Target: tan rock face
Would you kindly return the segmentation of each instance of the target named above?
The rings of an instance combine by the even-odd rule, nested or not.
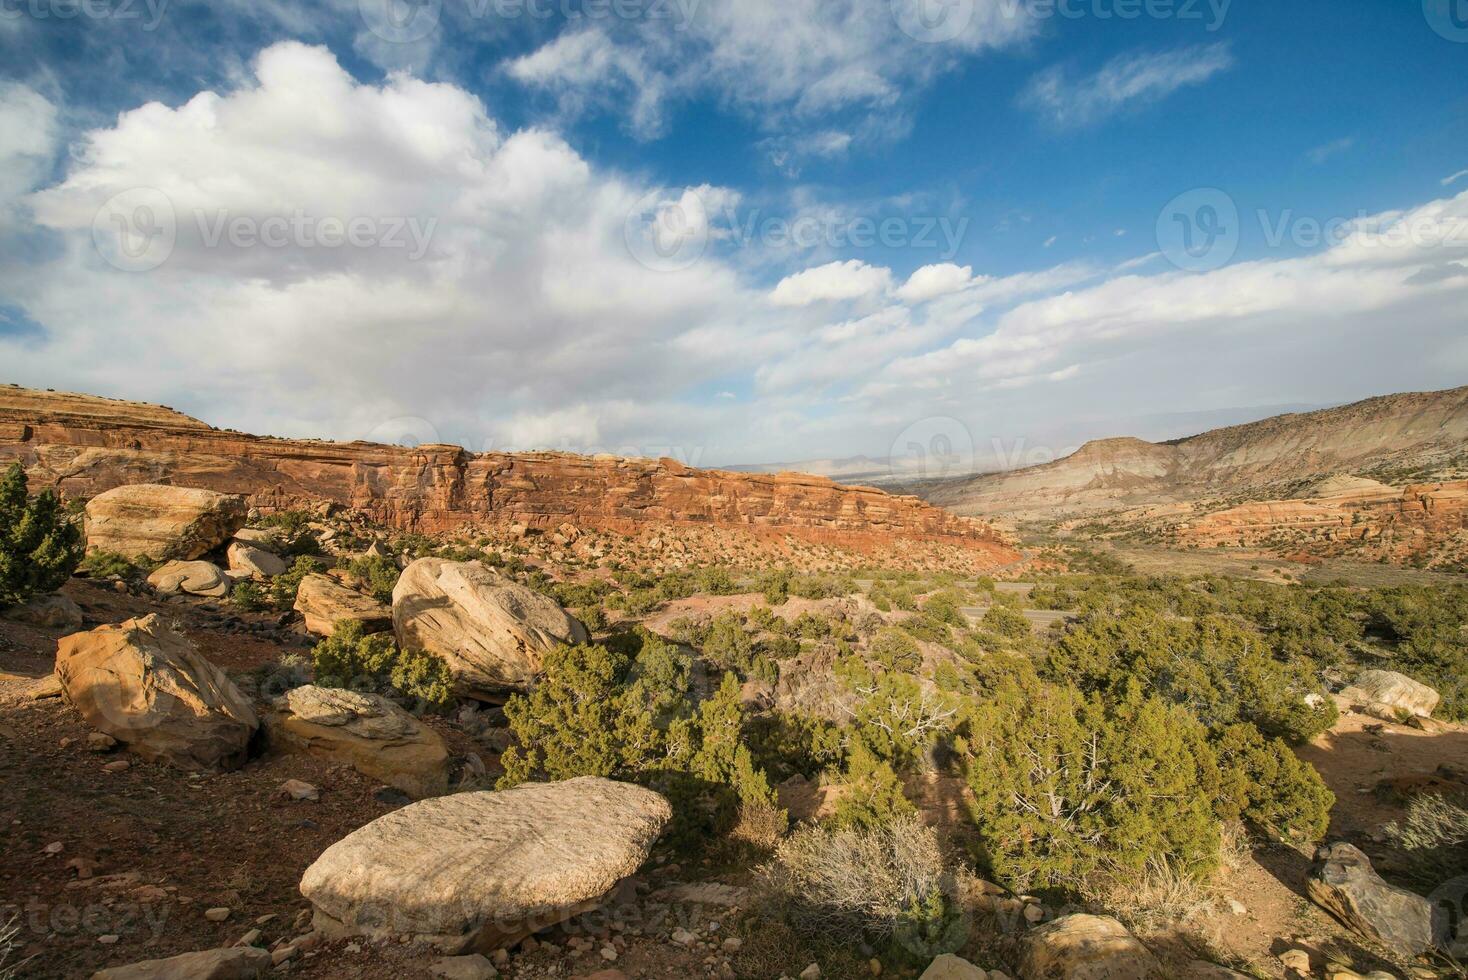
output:
[[[640,787],[592,776],[558,783],[530,784],[502,792],[462,793],[419,802],[380,817],[327,849],[303,875],[300,892],[316,906],[316,926],[328,934],[435,936],[463,951],[488,951],[598,905],[617,882],[638,870],[672,814],[664,797]]]
[[[1165,975],[1154,955],[1115,918],[1074,913],[1034,929],[1026,935],[1020,969],[1021,980],[1163,980]]]
[[[1369,670],[1359,674],[1353,685],[1342,691],[1342,695],[1365,704],[1372,715],[1396,721],[1399,714],[1429,719],[1440,701],[1440,694],[1432,688],[1394,671]]]
[[[453,673],[456,686],[462,693],[470,694],[527,688],[540,671],[543,656],[558,645],[584,643],[589,637],[583,625],[552,600],[506,578],[478,562],[457,563],[428,557],[412,563],[402,574],[393,592],[393,623],[400,647],[426,650],[443,658]]]
[[[55,668],[65,696],[91,727],[108,734],[144,758],[186,768],[236,768],[246,761],[249,744],[259,724],[252,706],[223,672],[199,654],[188,640],[154,615],[62,638]]]
[[[361,621],[367,633],[382,632],[392,629],[393,621],[392,609],[377,600],[347,587],[331,577],[318,574],[304,576],[301,582],[293,608],[304,617],[307,629],[318,636],[329,637],[334,633],[336,623],[344,620]]]
[[[243,497],[201,489],[151,484],[135,484],[113,488],[96,496],[86,506],[87,550],[116,552],[129,557],[145,557],[157,560],[198,558],[226,541],[245,523],[248,507]]]
[[[275,712],[266,718],[272,744],[343,763],[417,798],[448,792],[449,752],[441,737],[404,710],[381,696],[309,685],[291,690],[274,701]]]
[[[227,553],[230,570],[261,578],[270,578],[284,573],[287,569],[286,563],[277,555],[247,543],[236,541],[230,544]]]
[[[148,576],[148,584],[163,595],[175,595],[181,593],[212,597],[222,597],[230,591],[231,583],[220,568],[207,561],[169,561]]]
[[[559,453],[470,453],[453,446],[402,447],[268,439],[221,431],[156,406],[0,387],[0,462],[21,459],[35,487],[54,486],[67,495],[90,497],[138,480],[183,484],[248,495],[250,504],[266,510],[310,506],[322,500],[357,510],[382,523],[428,533],[450,530],[471,523],[496,523],[550,531],[568,523],[580,531],[595,529],[634,532],[650,524],[681,523],[741,529],[777,540],[785,536],[868,551],[886,548],[894,539],[939,542],[971,550],[998,566],[1020,557],[989,525],[950,514],[914,498],[868,488],[843,486],[821,477],[792,474],[769,475],[690,469],[675,461],[578,456]]]

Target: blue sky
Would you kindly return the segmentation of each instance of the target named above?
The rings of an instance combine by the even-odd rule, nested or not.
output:
[[[1058,14],[1047,0],[622,0],[540,0],[532,17],[519,0],[336,0],[315,4],[114,0],[0,0],[0,380],[169,402],[217,424],[287,435],[459,441],[473,450],[533,446],[678,457],[706,465],[897,453],[957,443],[954,467],[1044,459],[1096,434],[1172,435],[1288,405],[1333,403],[1395,389],[1446,387],[1468,380],[1468,86],[1468,0],[1380,3],[1069,0]],[[323,246],[322,222],[360,223],[360,240]]]

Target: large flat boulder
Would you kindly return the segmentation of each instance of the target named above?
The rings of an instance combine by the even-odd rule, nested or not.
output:
[[[555,783],[529,784],[508,791],[464,793],[418,802],[380,817],[328,848],[305,872],[299,889],[315,906],[315,926],[328,935],[425,936],[451,952],[490,951],[599,905],[620,880],[636,872],[672,815],[668,801],[650,790],[593,776]]]
[[[64,637],[59,643],[55,670],[64,695],[91,727],[112,737],[143,758],[190,769],[236,768],[245,762],[250,741],[260,724],[250,703],[222,671],[203,657],[186,638],[155,615]]]
[[[94,497],[85,507],[87,550],[116,552],[128,557],[157,560],[198,558],[227,541],[246,521],[248,510],[244,497],[200,489],[149,484],[139,484],[114,488]]]
[[[391,701],[378,695],[310,685],[296,688],[275,699],[273,712],[266,720],[272,744],[349,765],[363,773],[419,798],[448,792],[449,756],[447,746],[438,734]]]
[[[105,969],[92,974],[92,980],[252,980],[265,975],[271,970],[272,958],[269,951],[249,946],[234,947],[192,952],[164,959],[149,960],[119,967]]]
[[[229,568],[233,572],[259,578],[271,578],[285,573],[287,569],[285,561],[272,552],[248,543],[235,540],[228,546],[227,555]]]
[[[1316,863],[1306,884],[1310,898],[1347,926],[1409,957],[1418,955],[1439,944],[1448,934],[1443,910],[1435,907],[1429,899],[1407,890],[1390,885],[1376,874],[1369,858],[1357,848],[1347,843],[1335,843],[1317,851]]]
[[[1161,980],[1165,975],[1159,962],[1148,949],[1115,918],[1083,914],[1073,914],[1058,918],[1031,931],[1025,936],[1020,971],[1021,980]]]
[[[232,586],[232,582],[219,567],[207,561],[175,561],[166,562],[148,576],[148,584],[162,595],[176,595],[181,593],[209,597],[222,597],[228,594]]]
[[[301,579],[293,609],[302,614],[307,628],[313,634],[325,637],[333,635],[337,622],[348,620],[361,622],[366,633],[384,632],[392,628],[393,620],[392,610],[386,605],[371,597],[347,587],[328,575],[310,574]]]
[[[400,647],[423,649],[444,659],[453,674],[458,692],[469,695],[528,688],[539,673],[544,655],[558,645],[584,643],[589,638],[584,626],[552,600],[501,575],[479,562],[460,563],[427,557],[411,563],[401,576],[393,593],[393,621]]]
[[[1440,694],[1432,688],[1397,672],[1380,670],[1368,670],[1361,673],[1352,685],[1341,692],[1345,696],[1363,705],[1367,713],[1384,720],[1395,721],[1403,717],[1430,717],[1440,701]]]

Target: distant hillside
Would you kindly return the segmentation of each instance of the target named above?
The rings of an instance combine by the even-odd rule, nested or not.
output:
[[[1059,517],[1141,505],[1188,502],[1209,497],[1230,496],[1259,499],[1290,496],[1310,482],[1338,474],[1364,475],[1392,484],[1453,475],[1456,460],[1468,447],[1468,390],[1467,386],[1445,391],[1388,395],[1324,410],[1278,416],[1159,444],[1122,437],[1091,442],[1070,456],[1046,465],[931,484],[919,489],[927,499],[962,514]]]

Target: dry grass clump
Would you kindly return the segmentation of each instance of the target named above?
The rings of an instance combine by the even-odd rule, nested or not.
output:
[[[1383,832],[1391,843],[1406,853],[1410,867],[1420,877],[1440,881],[1468,872],[1468,810],[1438,793],[1415,797],[1410,803],[1404,821],[1388,824]]]
[[[902,817],[880,827],[837,829],[820,826],[802,828],[778,845],[774,862],[764,870],[765,883],[786,917],[800,934],[839,943],[898,938],[904,944],[944,945],[951,937],[942,936],[955,922],[948,896],[955,893],[936,834],[916,817]]]
[[[786,811],[771,804],[755,802],[745,802],[740,805],[737,822],[731,832],[731,838],[766,852],[774,851],[789,827],[789,817]]]
[[[20,975],[20,970],[31,958],[24,959],[17,962],[11,962],[11,958],[22,946],[20,938],[19,912],[0,926],[0,980],[12,980]]]

